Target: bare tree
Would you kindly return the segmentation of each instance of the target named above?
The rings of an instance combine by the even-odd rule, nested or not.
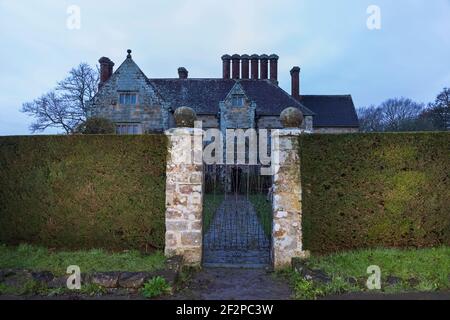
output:
[[[378,106],[372,106],[358,109],[358,114],[360,121],[360,125],[361,131],[366,132],[404,131],[413,131],[430,130],[429,121],[419,116],[424,112],[424,104],[418,103],[406,98],[395,98],[393,99],[388,99]]]
[[[429,104],[429,108],[427,114],[427,115],[431,120],[433,124],[437,130],[450,130],[450,88],[444,88],[442,92],[437,96],[434,102]]]
[[[395,98],[393,99],[389,99],[382,103],[380,107],[382,109],[384,121],[384,126],[386,131],[403,131],[411,129],[411,122],[418,118],[418,117],[423,110],[425,105],[412,101],[411,99],[403,98]]]
[[[49,128],[61,128],[68,134],[73,133],[76,127],[85,121],[89,112],[89,105],[86,103],[96,94],[98,85],[99,74],[98,69],[94,69],[85,63],[81,63],[78,67],[72,69],[69,73],[68,77],[57,84],[56,88],[31,102],[24,103],[21,111],[35,118],[35,122],[30,126],[30,130],[34,133],[43,131]]]
[[[378,132],[384,130],[383,125],[383,114],[381,108],[372,105],[366,108],[360,108],[357,110],[360,126],[361,131],[366,132]]]

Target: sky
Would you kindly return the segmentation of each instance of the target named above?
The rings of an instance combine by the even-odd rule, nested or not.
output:
[[[222,66],[220,57],[224,54],[279,54],[279,85],[290,93],[290,70],[295,64],[301,67],[301,92],[305,94],[352,94],[356,107],[362,107],[380,103],[389,98],[405,96],[428,104],[445,87],[450,87],[450,0],[340,0],[229,0],[225,1],[205,0],[108,0],[89,1],[85,0],[0,0],[0,37],[1,41],[0,60],[2,64],[0,74],[0,135],[30,135],[29,126],[33,119],[19,111],[23,103],[31,101],[55,87],[56,82],[65,78],[71,68],[84,61],[94,66],[102,55],[109,57],[119,66],[125,58],[127,49],[133,49],[133,58],[149,78],[177,77],[177,67],[187,67],[190,77],[221,77]],[[373,12],[367,9],[373,5],[380,9],[380,29],[368,29],[367,20],[373,21]],[[74,17],[73,12],[67,12],[72,5],[80,9],[80,29],[68,28]],[[43,133],[50,134],[59,132],[50,130]]]

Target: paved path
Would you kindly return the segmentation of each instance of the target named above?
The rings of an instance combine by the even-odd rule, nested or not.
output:
[[[229,196],[219,207],[215,215],[212,223],[204,238],[204,266],[209,267],[231,267],[235,266],[251,268],[262,268],[270,264],[270,241],[266,236],[260,223],[253,205],[247,200],[245,196]]]
[[[226,269],[218,268],[216,269],[205,269],[193,275],[193,277],[186,288],[177,293],[172,299],[177,300],[275,300],[288,300],[292,299],[293,293],[288,283],[282,279],[276,278],[273,273],[268,272],[262,269]]]

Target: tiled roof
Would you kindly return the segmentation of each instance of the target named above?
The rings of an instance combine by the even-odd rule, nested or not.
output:
[[[308,108],[313,111],[316,115],[314,118],[314,127],[359,127],[358,119],[353,101],[351,95],[302,95],[301,102]]]
[[[296,107],[302,110],[305,115],[313,115],[314,113],[277,86],[273,84],[268,80],[238,80],[228,79],[206,78],[204,79],[149,79],[149,81],[156,89],[165,101],[171,102],[173,109],[182,106],[187,106],[193,108],[197,114],[217,114],[219,110],[219,102],[224,101],[226,97],[237,81],[241,84],[249,99],[256,102],[257,107],[256,113],[262,115],[279,115],[286,107]]]

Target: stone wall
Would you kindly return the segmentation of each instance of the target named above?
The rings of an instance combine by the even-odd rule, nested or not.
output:
[[[206,129],[215,128],[219,128],[219,120],[217,116],[211,115],[198,115],[198,121],[202,121],[202,128],[206,130]]]
[[[291,266],[292,257],[304,257],[308,254],[303,250],[302,237],[302,198],[300,168],[300,162],[298,152],[298,136],[305,131],[298,129],[280,129],[274,137],[272,146],[273,162],[275,170],[274,174],[273,195],[273,256],[274,268],[279,269]]]
[[[357,133],[359,132],[359,128],[345,127],[315,127],[314,129],[314,133],[333,134],[338,134],[353,133]]]
[[[202,131],[197,129],[183,128],[176,128],[166,131],[166,134],[169,138],[169,152],[167,164],[166,181],[166,233],[165,254],[170,257],[178,255],[183,256],[186,263],[193,265],[200,265],[202,258],[202,220],[203,198],[203,168],[201,154],[202,156]]]
[[[260,129],[280,129],[284,127],[281,123],[279,114],[275,116],[259,116],[257,120],[257,128]],[[313,130],[313,117],[311,116],[305,116],[305,120],[300,127],[300,129],[303,129],[307,131],[312,132]]]

